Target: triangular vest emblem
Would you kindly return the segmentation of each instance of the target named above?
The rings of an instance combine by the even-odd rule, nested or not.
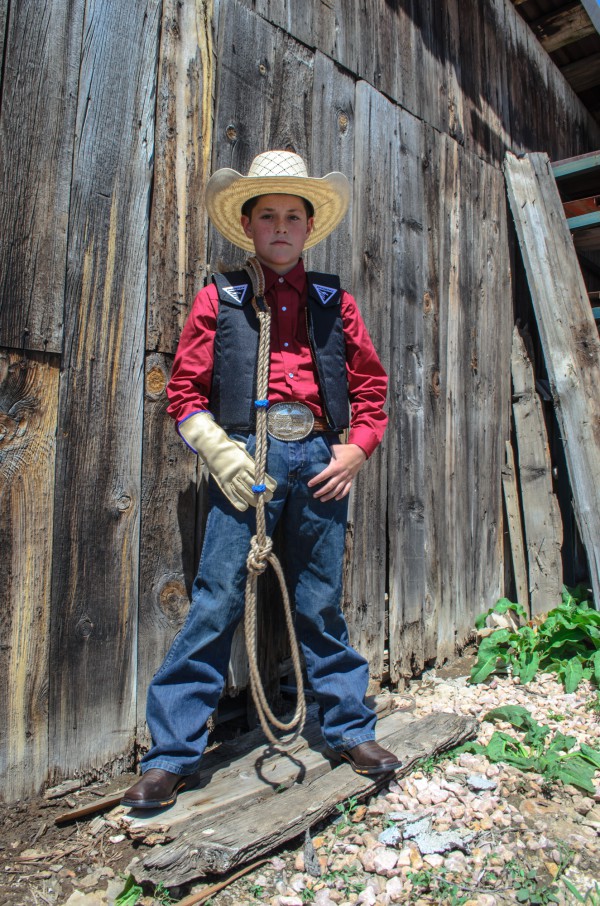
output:
[[[328,286],[321,285],[314,283],[313,286],[323,304],[326,305],[330,300],[337,292],[337,288],[333,288]]]
[[[237,304],[242,304],[248,287],[247,283],[235,286],[226,286],[222,288],[222,291],[234,300]]]

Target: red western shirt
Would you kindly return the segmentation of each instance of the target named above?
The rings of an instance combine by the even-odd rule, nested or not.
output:
[[[265,296],[271,310],[271,348],[268,402],[294,400],[304,402],[316,416],[324,417],[324,410],[306,327],[307,281],[303,262],[301,258],[297,265],[283,277],[264,266]],[[345,340],[349,398],[351,406],[351,420],[348,442],[358,444],[369,457],[382,439],[387,423],[387,416],[383,409],[387,390],[387,377],[375,350],[354,298],[343,290],[341,298],[342,321]],[[169,400],[168,413],[179,423],[194,413],[208,411],[214,356],[214,342],[219,304],[216,286],[210,284],[198,293],[180,339],[167,390]]]

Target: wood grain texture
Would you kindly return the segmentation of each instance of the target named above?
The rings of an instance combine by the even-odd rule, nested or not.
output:
[[[160,4],[157,0],[138,0],[125,6],[107,6],[94,0],[87,5],[79,92],[70,231],[64,356],[60,387],[54,544],[50,694],[50,768],[53,776],[102,769],[110,760],[130,757],[135,725],[136,652],[145,311],[147,290],[148,210],[153,148],[155,86]]]
[[[0,0],[0,98],[2,95],[4,64],[4,58],[8,10],[8,0]]]
[[[147,356],[145,368],[144,425],[141,512],[141,536],[144,542],[141,547],[137,645],[137,672],[138,732],[144,724],[145,703],[148,684],[161,663],[176,633],[182,626],[188,611],[192,585],[197,565],[195,534],[197,493],[196,486],[197,457],[184,445],[167,413],[166,383],[170,374],[171,358],[154,352]]]
[[[561,430],[573,496],[574,509],[583,543],[586,549],[595,603],[600,602],[600,484],[597,479],[600,469],[600,406],[597,389],[600,381],[600,341],[557,187],[546,154],[531,154],[519,159],[508,153],[505,165],[508,194],[529,284],[556,413]]]
[[[62,344],[67,240],[78,74],[85,0],[51,0],[41,5],[33,0],[11,4],[7,24],[0,113],[0,309],[0,344],[17,349],[31,349],[61,352]],[[0,36],[7,6],[0,7]]]
[[[517,482],[517,472],[512,444],[508,440],[505,445],[506,453],[506,462],[502,472],[503,488],[511,551],[513,572],[516,590],[516,600],[524,609],[527,614],[531,616],[527,569],[525,557],[525,547],[523,534],[522,515]]]
[[[242,811],[235,805],[212,818],[210,825],[211,835],[206,835],[207,823],[201,816],[188,823],[186,834],[150,853],[136,872],[136,877],[171,886],[211,874],[224,874],[237,866],[276,849],[332,815],[337,805],[352,796],[361,802],[387,783],[385,778],[378,779],[358,776],[349,765],[345,764],[321,774],[316,770],[314,779],[296,783],[280,795],[274,795],[248,806]],[[472,737],[476,730],[476,722],[469,718],[439,712],[417,720],[411,720],[405,715],[393,714],[381,721],[379,739],[402,760],[403,766],[395,775],[401,776],[409,772],[418,760],[454,747]],[[303,761],[299,757],[293,773]],[[263,759],[258,758],[257,768],[262,765]]]
[[[313,125],[310,135],[311,142],[309,151],[310,175],[323,176],[332,171],[340,171],[350,179],[354,171],[355,119],[354,113],[355,95],[355,80],[323,54],[317,51],[314,58],[314,68],[311,118]],[[330,236],[305,254],[306,268],[327,273],[333,270],[340,275],[342,286],[352,293],[352,197],[348,212],[343,220]]]
[[[0,349],[0,534],[1,538],[0,577],[1,600],[0,613],[0,785],[5,801],[38,793],[47,777],[48,755],[48,694],[50,594],[52,538],[48,528],[52,522],[54,496],[55,432],[59,371],[58,359],[34,353],[21,355]]]
[[[353,264],[352,289],[376,349],[385,368],[389,371],[389,337],[391,305],[391,276],[392,234],[381,212],[386,210],[393,190],[392,161],[397,138],[394,134],[395,110],[392,104],[365,82],[356,85],[353,222]],[[386,541],[387,449],[384,444],[377,449],[355,480],[350,503],[348,539],[351,571],[345,583],[344,609],[349,626],[351,641],[369,661],[372,682],[379,683],[383,675],[386,609]]]
[[[563,582],[561,551],[563,531],[559,505],[553,487],[549,445],[541,402],[536,392],[534,371],[522,336],[515,325],[511,362],[513,389],[513,410],[518,450],[518,472],[522,499],[528,567],[528,580],[531,614],[535,616],[548,612],[559,601]]]
[[[544,146],[556,158],[559,148],[569,146],[574,155],[600,146],[600,129],[509,0],[476,0],[436,2],[432,0],[404,0],[396,5],[383,0],[301,4],[290,0],[243,0],[247,7],[312,48],[317,48],[351,72],[415,115],[453,137],[486,160],[500,165],[505,150],[510,147],[534,150]]]
[[[163,4],[158,74],[154,173],[150,229],[148,318],[146,344],[148,349],[169,353],[175,352],[180,334],[193,301],[206,276],[207,242],[207,221],[203,198],[210,165],[214,95],[214,57],[212,43],[212,0],[183,4],[175,0],[166,0]]]
[[[392,302],[390,332],[391,345],[389,407],[390,423],[386,437],[388,474],[389,624],[390,677],[393,682],[405,681],[424,666],[423,620],[426,595],[425,490],[425,465],[426,461],[424,395],[424,262],[427,256],[427,214],[423,181],[429,177],[423,166],[426,127],[407,112],[396,109],[393,122],[397,152],[392,158],[392,189],[391,193],[393,249],[391,261],[391,294]]]

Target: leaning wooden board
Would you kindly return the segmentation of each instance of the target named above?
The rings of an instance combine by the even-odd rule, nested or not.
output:
[[[543,153],[527,154],[520,158],[507,152],[504,168],[508,195],[527,275],[556,414],[561,431],[573,495],[573,504],[582,540],[585,546],[596,607],[600,606],[600,444],[600,401],[597,394],[600,381],[600,342],[583,279],[548,157]]]
[[[272,787],[269,795],[254,803],[245,802],[241,808],[239,800],[217,812],[208,821],[200,806],[197,814],[179,829],[177,839],[167,845],[154,847],[142,864],[135,863],[136,880],[160,881],[167,887],[178,885],[210,874],[223,874],[242,864],[276,849],[334,813],[337,805],[350,797],[365,799],[389,781],[389,776],[377,779],[357,775],[347,763],[331,769],[329,761],[322,755],[323,773],[312,780],[295,784],[278,796]],[[418,719],[397,712],[378,722],[378,738],[403,761],[403,766],[396,775],[407,774],[417,761],[460,744],[475,734],[477,726],[475,719],[440,712]],[[301,762],[303,756],[297,754],[296,759]]]

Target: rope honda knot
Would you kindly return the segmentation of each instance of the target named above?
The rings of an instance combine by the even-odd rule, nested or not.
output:
[[[256,535],[251,538],[249,553],[247,559],[247,564],[248,570],[255,574],[261,574],[266,570],[273,546],[272,539],[267,536],[261,544]]]

